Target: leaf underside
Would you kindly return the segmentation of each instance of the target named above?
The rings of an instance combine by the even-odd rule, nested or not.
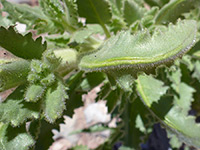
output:
[[[80,62],[79,66],[81,70],[92,71],[104,71],[114,69],[128,68],[132,68],[136,70],[140,69],[141,70],[147,70],[156,66],[170,62],[176,58],[180,57],[190,49],[193,45],[195,41],[196,35],[196,22],[192,20],[187,20],[183,21],[179,21],[176,25],[169,25],[168,29],[164,31],[157,32],[151,37],[148,31],[141,31],[135,35],[131,35],[129,31],[119,33],[118,35],[112,37],[108,40],[96,51],[90,54],[83,56]]]

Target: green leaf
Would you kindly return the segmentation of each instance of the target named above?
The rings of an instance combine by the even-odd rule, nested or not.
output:
[[[140,75],[136,81],[137,85],[138,91],[141,91],[140,94],[141,97],[145,97],[145,101],[144,99],[146,105],[150,107],[154,102],[158,102],[159,101],[161,96],[165,94],[168,88],[167,86],[164,86],[163,82],[160,81],[155,79],[151,76],[148,76]],[[143,90],[140,90],[141,89]]]
[[[141,19],[144,15],[145,11],[145,9],[137,4],[135,1],[131,0],[126,0],[124,3],[124,7],[123,9],[124,13],[123,11],[124,18],[128,25],[130,25],[136,21]]]
[[[187,116],[184,112],[184,106],[180,105],[179,106],[180,100],[175,98],[173,104],[174,104],[172,107],[172,100],[173,99],[168,96],[163,99],[162,98],[157,102],[159,103],[152,103],[149,101],[154,100],[155,102],[155,99],[153,99],[153,95],[159,97],[163,96],[164,93],[161,94],[158,88],[152,88],[153,81],[154,83],[158,82],[158,81],[154,79],[151,78],[151,77],[140,75],[137,81],[137,90],[141,98],[144,102],[161,121],[165,125],[166,125],[177,135],[179,139],[189,145],[191,145],[199,148],[200,146],[199,142],[200,140],[200,126],[195,121],[195,117],[193,116]],[[159,89],[164,89],[164,87],[160,87]],[[148,82],[152,82],[152,84],[148,84],[150,83]],[[161,82],[160,85],[163,83],[160,81]],[[149,89],[148,91],[146,90]]]
[[[101,90],[98,94],[98,98],[96,99],[100,100],[98,99],[102,99],[106,101],[106,106],[108,107],[108,111],[109,113],[113,112],[117,105],[118,105],[117,103],[121,100],[122,96],[123,91],[122,93],[121,89],[117,88],[116,90],[111,90],[111,88],[108,83],[104,85]]]
[[[17,127],[14,128],[9,125],[1,123],[0,124],[0,138],[1,140],[0,145],[0,149],[3,150],[15,150],[13,149],[22,150],[26,150],[32,146],[33,144],[34,146],[34,141],[32,137],[27,132],[26,134],[26,130],[25,123],[23,126]]]
[[[60,47],[64,48],[68,47],[67,43],[68,44],[70,40],[70,38],[68,34],[62,34],[64,35],[49,36],[45,37],[45,38],[48,43],[48,49],[51,49],[53,46],[53,49],[56,45],[56,47]]]
[[[43,95],[45,91],[45,87],[41,86],[43,85],[32,84],[31,85],[30,84],[26,90],[25,94],[25,98],[24,99],[28,102],[36,102],[41,98],[42,98]]]
[[[12,25],[11,21],[6,17],[0,16],[0,26],[2,26],[6,28],[11,25]]]
[[[66,109],[65,115],[72,117],[74,113],[74,109],[83,106],[82,95],[86,93],[85,91],[80,90],[80,85],[84,79],[83,77],[83,73],[84,72],[80,71],[76,73],[71,75],[66,81],[66,86],[70,89],[68,90],[69,100],[67,100],[66,105],[67,108]]]
[[[142,31],[135,35],[131,35],[129,31],[119,33],[118,35],[112,37],[108,40],[96,51],[90,54],[83,56],[78,67],[82,70],[93,71],[105,71],[117,69],[118,71],[122,70],[135,72],[138,70],[148,71],[152,68],[161,64],[165,64],[175,59],[176,58],[181,56],[188,51],[195,42],[196,28],[196,22],[191,20],[187,20],[185,21],[181,21],[176,24],[178,25],[170,25],[167,30],[159,34],[154,35],[151,38],[148,31]],[[132,68],[129,70],[127,69]]]
[[[169,130],[167,130],[167,135],[170,140],[169,142],[172,148],[177,148],[177,149],[181,147],[182,145],[182,141],[181,143],[175,134],[174,134]]]
[[[102,1],[96,0],[77,0],[78,10],[79,16],[81,17],[85,17],[87,23],[96,23],[103,24],[108,23],[111,18],[110,7],[107,1],[105,0],[100,0]]]
[[[39,134],[37,140],[35,144],[34,150],[45,150],[49,149],[52,144],[54,141],[52,137],[53,137],[53,135],[52,131],[53,129],[57,129],[58,130],[60,126],[58,125],[64,122],[63,118],[60,118],[62,119],[58,119],[54,124],[51,124],[47,122],[43,119],[39,120],[41,121],[39,130]],[[51,137],[48,138],[46,137]]]
[[[193,72],[192,77],[198,79],[199,83],[200,81],[200,61],[196,61],[194,65],[194,74]]]
[[[153,6],[157,6],[162,7],[163,6],[171,0],[144,0],[148,5]]]
[[[24,93],[25,87],[21,86],[20,86],[10,95],[7,98],[4,102],[0,104],[0,121],[7,123],[11,123],[11,125],[16,126],[18,126],[23,123],[28,119],[38,119],[39,117],[40,107],[40,103],[35,104],[33,103],[28,103],[24,101]]]
[[[0,67],[0,91],[3,91],[13,87],[17,86],[26,82],[27,80],[28,73],[30,70],[30,62],[29,62],[25,60],[16,60],[14,61],[13,61],[1,64]]]
[[[78,26],[78,17],[77,6],[74,0],[64,0],[65,6],[65,10],[67,21],[70,25],[77,28]]]
[[[122,15],[123,1],[119,0],[108,0],[108,2],[109,2],[111,7],[112,15],[116,17],[120,17],[121,19]]]
[[[48,122],[52,123],[61,116],[63,112],[66,107],[65,106],[65,101],[68,97],[65,91],[65,87],[61,81],[57,81],[56,83],[47,89],[44,104],[44,113],[45,117]]]
[[[86,28],[84,28],[80,30],[78,30],[75,32],[74,33],[71,40],[76,42],[78,43],[82,43],[89,37],[93,34],[102,33],[103,33],[103,31],[101,27],[102,26],[100,26],[96,24],[95,25],[91,24],[92,25],[87,25]]]
[[[29,5],[21,4],[11,3],[5,0],[1,0],[1,2],[3,6],[3,11],[7,12],[9,14],[8,17],[8,18],[12,20],[13,24],[14,23],[18,22],[23,23],[27,25],[28,29],[31,29],[36,21],[37,20],[40,18],[45,18],[45,16],[39,8],[40,7],[30,7]]]
[[[194,99],[193,98],[193,94],[195,91],[194,89],[183,82],[181,82],[181,71],[182,70],[178,69],[174,71],[173,70],[169,76],[168,74],[168,78],[172,81],[172,85],[171,86],[178,95],[179,96],[175,95],[174,94],[174,99],[175,99],[174,103],[175,105],[180,107],[181,109],[182,107],[182,114],[183,114],[187,115],[189,111],[191,108],[191,103]]]
[[[0,46],[4,48],[15,55],[22,58],[27,59],[40,59],[44,50],[46,49],[46,41],[43,45],[42,43],[42,39],[41,37],[36,39],[35,42],[32,38],[32,34],[30,33],[29,33],[24,36],[18,33],[14,30],[14,26],[13,28],[12,26],[7,29],[3,28],[5,27],[0,27]]]
[[[109,22],[112,16],[111,16],[109,3],[105,0],[77,0],[78,10],[79,16],[81,17],[85,17],[86,19],[86,23],[90,23],[92,24],[97,23],[101,25],[108,39],[110,36],[110,34],[108,30],[105,25],[105,24]]]
[[[57,68],[56,69],[56,70],[59,74],[63,76],[64,75],[66,75],[68,73],[72,70],[76,68],[77,68],[78,55],[77,51],[76,51],[73,49],[58,49],[54,51],[55,56],[61,60],[61,62]]]
[[[100,72],[94,72],[92,73],[87,73],[85,74],[85,78],[83,80],[80,85],[80,89],[84,91],[89,91],[91,90],[100,84],[105,80],[105,74],[104,74]]]
[[[177,19],[184,13],[189,11],[193,8],[196,3],[196,0],[171,0],[170,2],[160,9],[160,10],[155,17],[155,20],[156,24],[162,24],[160,23],[167,24],[170,22],[174,22],[172,23],[176,22]]]
[[[66,12],[64,11],[69,11],[69,8],[64,8],[62,4],[61,5],[61,1],[57,0],[40,0],[39,2],[41,9],[42,7],[43,12],[53,23],[58,29],[57,30],[62,33],[64,33],[64,31],[72,32],[76,29],[71,25],[70,24],[71,22],[69,21],[72,21],[69,13],[72,13],[70,8],[70,12]],[[72,16],[75,14],[71,14]],[[68,2],[67,4],[69,4]],[[74,21],[74,18],[73,19]]]

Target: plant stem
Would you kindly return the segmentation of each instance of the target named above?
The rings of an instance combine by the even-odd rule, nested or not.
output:
[[[125,132],[124,137],[124,142],[126,143],[123,143],[127,146],[131,146],[131,141],[133,140],[132,138],[132,134],[130,132],[130,111],[131,103],[130,105],[128,100],[126,100],[126,102],[124,112],[123,118],[124,122],[124,131],[125,129],[124,134]]]
[[[107,38],[109,38],[111,36],[107,28],[104,23],[99,24],[101,25]]]

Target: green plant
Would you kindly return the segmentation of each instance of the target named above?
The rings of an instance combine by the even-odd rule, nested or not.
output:
[[[141,142],[145,142],[152,129],[153,124],[159,121],[166,127],[172,148],[179,148],[182,142],[189,146],[200,148],[200,125],[194,121],[200,114],[199,88],[200,76],[200,40],[200,0],[194,0],[120,0],[39,0],[39,6],[33,7],[11,3],[5,0],[1,0],[3,7],[2,12],[8,12],[5,17],[0,16],[0,46],[17,56],[11,59],[0,58],[0,92],[18,86],[0,105],[0,149],[5,150],[16,149],[20,150],[37,148],[43,144],[43,149],[47,149],[51,143],[51,129],[58,128],[59,123],[63,122],[62,115],[72,116],[74,109],[82,105],[82,95],[103,82],[101,89],[96,100],[106,99],[109,113],[114,117],[119,116],[122,120],[116,128],[108,128],[113,132],[108,140],[96,149],[112,149],[112,145],[119,140],[127,147],[138,149]],[[26,24],[27,30],[25,34],[18,33],[15,27],[16,22]],[[34,41],[30,30],[36,30],[38,35],[43,35]],[[197,111],[196,116],[187,115],[191,109]],[[107,124],[100,124],[101,129],[108,129]],[[87,18],[85,23],[80,17]],[[73,149],[81,149],[80,146]],[[43,135],[50,136],[47,138]]]

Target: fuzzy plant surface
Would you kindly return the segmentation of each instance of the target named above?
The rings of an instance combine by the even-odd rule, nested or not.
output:
[[[116,127],[109,127],[107,123],[101,122],[91,127],[80,131],[88,134],[106,130],[110,131],[110,136],[96,150],[114,149],[117,143],[122,142],[120,150],[135,149],[141,149],[140,144],[146,143],[155,123],[161,122],[162,127],[167,130],[167,135],[170,140],[170,148],[175,150],[184,145],[184,149],[195,148],[200,148],[200,124],[197,123],[200,116],[200,19],[200,0],[39,0],[39,5],[33,7],[28,5],[14,3],[4,0],[0,0],[2,6],[0,12],[0,46],[15,56],[11,58],[0,58],[0,93],[14,88],[13,92],[0,103],[0,150],[7,150],[48,149],[53,142],[52,135],[52,129],[59,129],[59,124],[64,123],[63,115],[72,117],[75,109],[83,106],[82,96],[101,84],[96,101],[105,100],[108,111],[112,117],[118,120]],[[22,33],[18,32],[17,24],[26,24],[26,31]],[[73,145],[71,149],[88,150],[87,145]],[[77,134],[76,130],[71,134]],[[191,115],[190,111],[195,112]]]

